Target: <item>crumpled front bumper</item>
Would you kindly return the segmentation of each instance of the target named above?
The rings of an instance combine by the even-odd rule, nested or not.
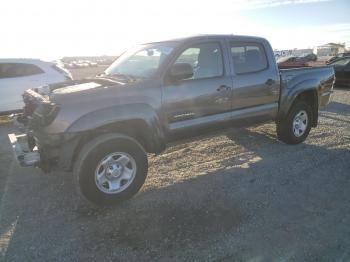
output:
[[[14,133],[8,134],[9,139],[16,159],[21,166],[26,167],[33,166],[38,167],[46,173],[54,170],[65,171],[71,171],[74,155],[74,153],[79,141],[79,137],[75,134],[51,134],[42,129],[33,130],[27,127],[28,125],[23,122],[22,115],[13,116],[13,121]]]
[[[28,136],[25,134],[17,134],[11,133],[13,134],[8,134],[9,139],[14,153],[15,157],[20,165],[24,167],[33,166],[39,166],[40,162],[40,154],[37,148],[35,146],[31,151],[30,146],[28,140]]]

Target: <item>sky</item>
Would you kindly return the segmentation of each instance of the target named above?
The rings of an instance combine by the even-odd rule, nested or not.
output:
[[[126,0],[1,0],[0,11],[0,58],[39,58],[47,60],[57,59],[66,56],[118,55],[125,50],[139,43],[164,40],[172,38],[201,34],[237,34],[261,36],[267,38],[275,49],[310,48],[330,42],[345,43],[350,48],[350,0],[204,0],[200,1],[178,0],[169,1],[165,0],[150,0],[144,1]]]

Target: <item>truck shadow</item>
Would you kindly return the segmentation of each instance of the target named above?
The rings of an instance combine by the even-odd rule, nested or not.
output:
[[[345,255],[348,250],[332,246],[335,239],[348,247],[350,243],[346,233],[349,223],[337,224],[337,218],[342,217],[344,221],[350,221],[350,215],[346,208],[350,200],[347,191],[349,150],[345,148],[333,148],[342,144],[349,145],[348,137],[331,146],[318,146],[306,143],[295,146],[287,146],[277,141],[274,132],[274,126],[269,124],[260,128],[230,130],[226,137],[213,137],[171,148],[162,156],[151,158],[149,177],[143,189],[133,199],[113,208],[89,208],[76,209],[72,176],[60,174],[44,175],[37,171],[23,179],[25,170],[17,168],[10,184],[16,191],[7,192],[1,203],[0,238],[10,237],[4,255],[8,260],[25,258],[38,259],[43,256],[47,259],[69,259],[83,258],[85,254],[93,254],[97,258],[102,257],[117,258],[120,251],[132,260],[180,260],[189,255],[197,258],[201,253],[203,258],[211,256],[219,261],[248,260],[271,261],[295,258],[306,259],[302,256],[306,244],[314,251],[312,260],[328,258],[335,260]],[[316,138],[321,132],[316,129],[313,134]],[[49,239],[38,243],[33,239]],[[317,240],[326,234],[328,239]],[[18,180],[27,186],[17,185]],[[307,240],[303,241],[305,234],[309,234]],[[314,240],[322,243],[313,245]],[[25,242],[28,248],[22,249]]]
[[[350,152],[346,149],[333,149],[307,144],[288,146],[278,142],[271,132],[256,131],[239,129],[230,131],[227,135],[231,142],[246,150],[238,155],[230,155],[220,161],[220,165],[213,170],[199,175],[192,172],[192,178],[179,182],[174,178],[174,183],[164,187],[147,187],[133,199],[118,207],[96,212],[93,216],[81,218],[94,227],[94,221],[101,220],[110,226],[106,229],[90,230],[91,237],[107,240],[108,245],[126,247],[140,254],[144,254],[148,250],[149,259],[160,258],[162,253],[166,257],[176,257],[179,251],[191,247],[205,250],[212,246],[218,245],[231,255],[219,259],[230,261],[234,259],[246,260],[259,258],[263,261],[272,261],[301,256],[305,244],[312,248],[312,244],[298,241],[310,230],[314,230],[313,238],[317,239],[320,235],[327,234],[327,226],[322,230],[317,226],[320,224],[332,226],[339,215],[350,219],[349,212],[345,213],[341,210],[347,205],[345,199],[349,199],[344,188],[339,188],[339,181],[347,181],[346,170],[329,176],[336,166],[350,167],[342,161],[350,157]],[[312,255],[314,259],[327,257],[336,258],[343,256],[345,251],[331,249],[317,249]],[[336,235],[340,239],[349,242],[345,233]],[[163,174],[151,173],[150,178],[161,175],[167,177],[166,170]],[[236,244],[235,248],[227,244],[227,237]],[[185,155],[176,161],[185,161],[188,156]],[[326,165],[326,161],[334,161],[334,165]],[[314,165],[319,166],[320,172],[315,172]],[[277,245],[277,248],[270,250],[271,245]],[[329,208],[335,213],[330,217]],[[169,166],[169,174],[174,169]],[[101,250],[105,250],[105,246],[100,246]],[[237,252],[241,247],[245,251]],[[339,208],[331,209],[336,204]],[[331,239],[323,242],[332,243]],[[188,154],[195,153],[190,150]]]
[[[334,102],[334,101],[327,105],[327,107],[325,109],[320,111],[321,115],[322,114],[329,112],[338,114],[343,115],[349,115],[350,113],[350,105],[348,104],[341,103],[339,102]]]

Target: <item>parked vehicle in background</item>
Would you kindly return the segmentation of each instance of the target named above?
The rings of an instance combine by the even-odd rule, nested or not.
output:
[[[307,67],[308,65],[307,63],[308,61],[295,56],[291,56],[287,57],[283,57],[277,60],[278,67],[281,69],[296,68],[303,67]]]
[[[89,61],[89,66],[92,67],[96,67],[99,65],[95,62]]]
[[[328,60],[327,63],[331,63],[331,62],[340,58],[346,57],[350,57],[350,52],[345,52],[347,53],[340,53],[333,57]]]
[[[344,84],[349,85],[350,83],[350,56],[348,57],[338,58],[338,59],[331,61],[333,62],[328,63],[328,65],[332,65],[334,68],[336,79],[336,84]]]
[[[37,59],[0,59],[0,113],[3,114],[23,109],[24,105],[22,97],[23,92],[28,89],[71,80],[72,78],[69,72],[54,63],[42,61]]]
[[[89,67],[96,67],[99,65],[95,62],[94,62],[86,60],[80,60],[78,61],[73,61],[69,63],[64,63],[64,67],[68,69],[84,68]]]
[[[295,56],[283,57],[277,60],[278,67],[281,69],[296,68],[303,67],[307,67],[312,66],[312,62],[318,61],[317,60],[317,55],[313,54],[307,54],[307,55],[299,57]]]
[[[319,108],[329,103],[334,83],[334,69],[330,66],[282,70],[278,70],[272,49],[267,40],[258,37],[223,35],[208,35],[145,44],[124,53],[99,77],[53,85],[42,95],[40,90],[27,90],[23,96],[26,104],[26,109],[20,119],[28,129],[28,134],[8,134],[21,166],[38,166],[46,171],[55,170],[73,171],[76,187],[85,198],[97,204],[115,204],[132,196],[140,189],[146,178],[148,170],[147,153],[161,154],[169,143],[215,130],[220,130],[234,126],[247,126],[274,120],[277,127],[277,138],[288,144],[299,144],[306,139],[312,127],[317,127]]]
[[[301,58],[307,61],[317,61],[318,58],[316,54],[310,53],[312,54],[306,54],[300,57]]]

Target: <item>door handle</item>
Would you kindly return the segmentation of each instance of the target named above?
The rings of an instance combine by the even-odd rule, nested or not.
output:
[[[222,85],[220,86],[215,90],[219,91],[226,90],[230,90],[231,88],[231,87],[226,85]]]
[[[272,79],[268,79],[265,83],[265,85],[271,86],[272,85],[275,83],[275,80]]]

